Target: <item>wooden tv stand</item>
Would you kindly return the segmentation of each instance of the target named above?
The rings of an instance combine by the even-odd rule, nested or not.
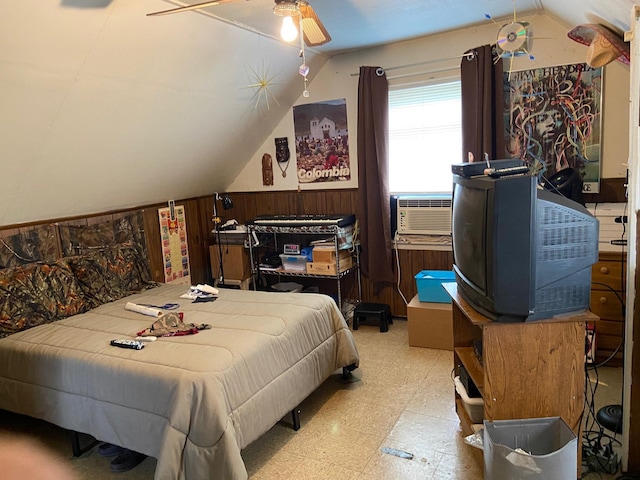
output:
[[[443,285],[453,299],[452,308],[454,347],[454,367],[457,376],[462,364],[484,398],[484,419],[489,421],[560,416],[578,437],[578,466],[581,462],[581,421],[584,404],[585,360],[585,323],[598,320],[597,316],[588,311],[559,315],[550,319],[531,322],[505,323],[494,322],[471,307],[458,293],[456,283],[448,283]],[[472,423],[464,408],[461,397],[456,392],[456,409],[464,435],[473,434]],[[474,352],[474,341],[482,341],[482,365]]]

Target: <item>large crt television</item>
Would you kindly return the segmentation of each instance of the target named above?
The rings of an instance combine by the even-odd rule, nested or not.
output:
[[[495,178],[485,175],[470,177],[455,175],[452,203],[452,234],[455,275],[459,294],[475,309],[496,321],[525,321],[546,319],[562,313],[588,309],[590,304],[591,266],[598,258],[598,221],[583,206],[556,193],[538,188],[537,177],[528,175],[503,176]]]

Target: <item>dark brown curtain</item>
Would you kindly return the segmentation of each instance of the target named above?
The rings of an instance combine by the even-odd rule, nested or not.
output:
[[[374,286],[374,293],[378,293],[386,285],[395,281],[392,266],[392,249],[390,231],[390,204],[388,178],[388,84],[386,75],[381,67],[366,67],[362,66],[359,73],[358,98],[357,156],[358,160],[358,217],[360,229],[361,255],[361,272],[370,279]]]
[[[472,153],[475,161],[483,161],[484,153],[488,153],[490,159],[501,159],[505,157],[503,110],[504,106],[503,65],[502,57],[495,63],[495,56],[492,52],[493,46],[485,45],[471,50],[465,53],[473,55],[463,57],[461,64],[462,133],[463,155],[463,162],[468,161],[468,152]]]

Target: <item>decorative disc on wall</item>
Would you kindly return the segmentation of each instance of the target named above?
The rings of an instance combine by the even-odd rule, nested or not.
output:
[[[499,31],[497,35],[497,42],[498,52],[502,57],[515,56],[521,56],[528,55],[531,50],[533,39],[531,25],[527,22],[512,22],[503,26]]]

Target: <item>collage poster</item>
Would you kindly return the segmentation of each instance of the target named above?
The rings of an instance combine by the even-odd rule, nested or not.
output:
[[[165,283],[190,284],[190,275],[185,214],[183,206],[175,206],[173,209],[173,219],[170,207],[158,209],[160,226],[163,264]]]
[[[296,144],[297,174],[299,184],[348,181],[351,177],[348,138],[346,99],[335,100],[294,106],[293,109]]]
[[[598,193],[600,177],[602,107],[601,103],[602,81],[602,68],[594,68],[584,63],[512,72],[504,75],[505,95],[505,142],[508,158],[522,158],[530,164],[537,162],[547,167],[544,176],[548,179],[564,168],[573,168],[583,176],[583,193]]]

